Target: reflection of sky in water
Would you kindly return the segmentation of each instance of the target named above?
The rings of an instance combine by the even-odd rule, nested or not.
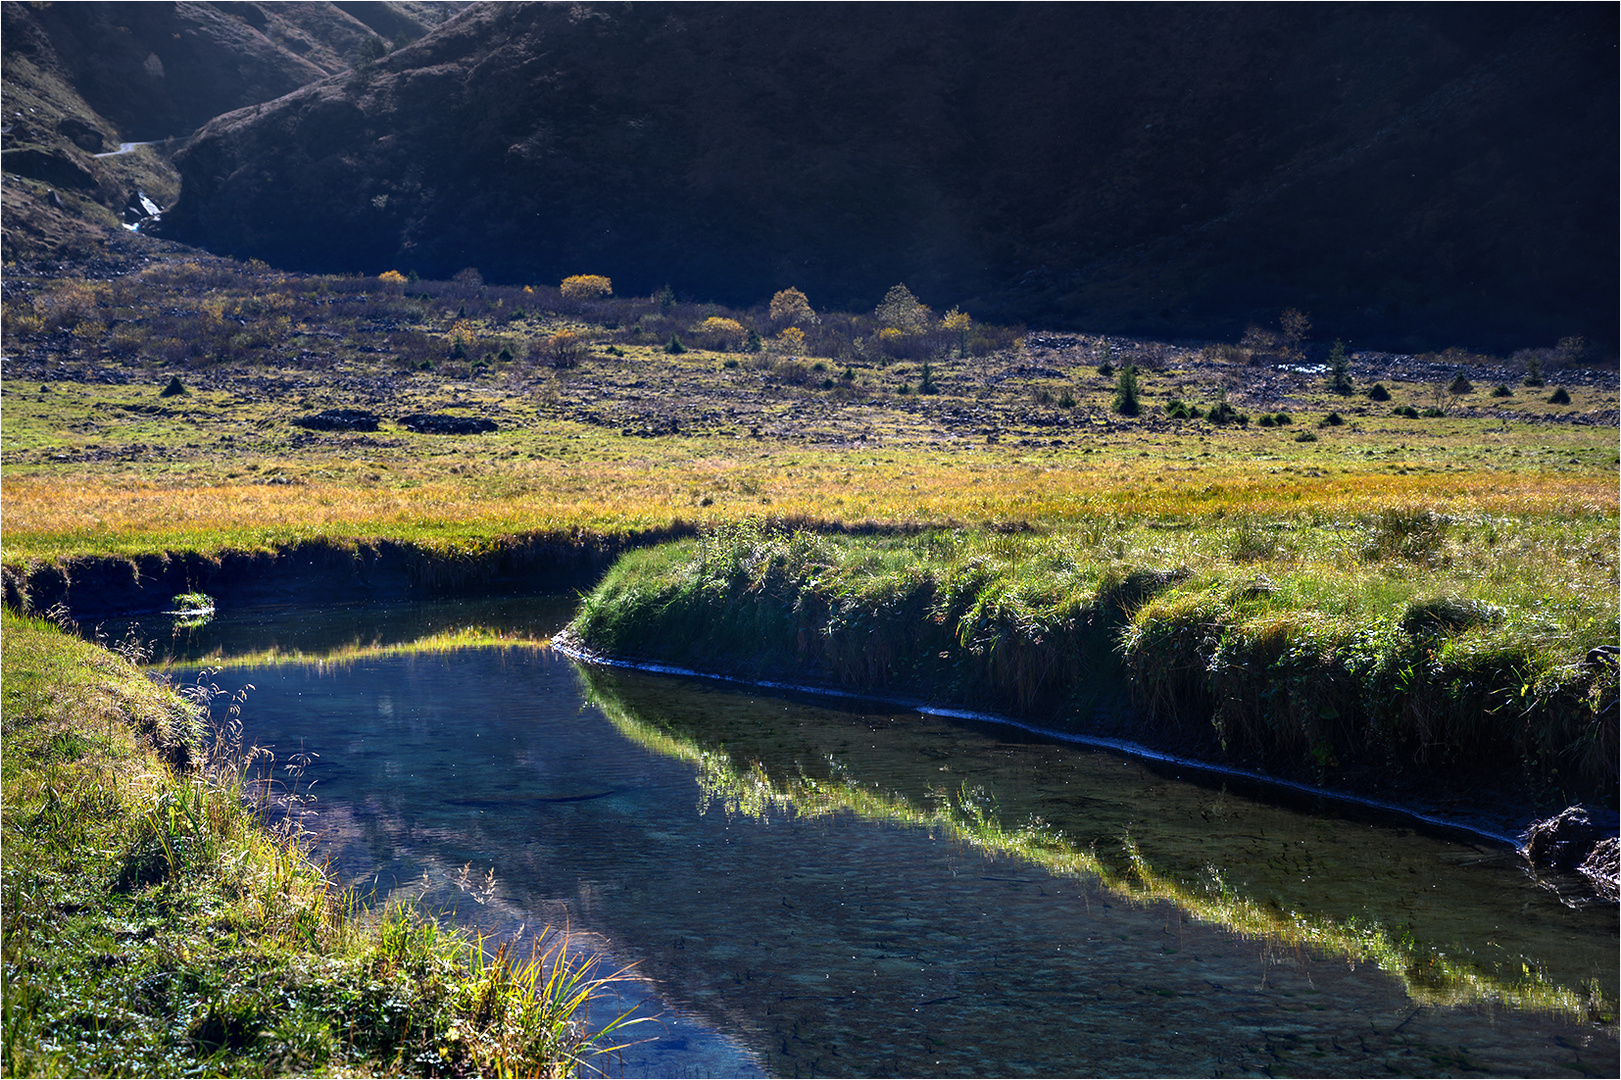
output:
[[[1317,1074],[1614,1071],[1615,1040],[1568,1023],[1486,1006],[1420,1006],[1374,966],[1248,940],[1161,903],[1131,903],[1090,876],[1056,877],[1015,857],[990,857],[941,830],[865,820],[846,810],[810,818],[779,807],[761,820],[701,799],[696,765],[643,749],[581,699],[580,678],[566,660],[530,649],[223,670],[219,685],[255,684],[245,715],[251,740],[321,755],[311,770],[324,846],[338,873],[382,897],[398,892],[497,932],[565,925],[616,963],[636,961],[676,1019],[658,1043],[631,1051],[625,1071],[661,1075],[735,1074],[759,1066],[775,1074],[1214,1074],[1265,1070]],[[1259,902],[1406,927],[1494,971],[1525,959],[1564,977],[1615,977],[1614,912],[1569,912],[1529,884],[1509,859],[1394,828],[1313,817],[1160,777],[1133,763],[936,718],[859,714],[656,676],[594,675],[619,712],[662,725],[776,779],[847,777],[927,810],[947,792],[983,791],[990,812],[1011,827],[1038,817],[1074,843],[1117,851],[1127,832],[1157,871],[1195,878],[1210,867]],[[493,867],[493,894],[474,896]]]

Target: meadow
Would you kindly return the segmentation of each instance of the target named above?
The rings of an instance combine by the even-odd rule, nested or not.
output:
[[[1291,310],[1233,343],[1149,341],[984,325],[954,307],[942,315],[898,285],[872,313],[819,312],[793,288],[745,311],[655,296],[613,297],[609,280],[585,274],[557,285],[490,286],[469,270],[448,282],[284,274],[258,263],[174,256],[100,278],[20,278],[6,301],[3,560],[20,597],[39,568],[156,555],[281,551],[310,541],[346,550],[388,541],[468,572],[535,538],[634,545],[689,536],[688,546],[630,559],[606,583],[621,596],[713,595],[715,550],[756,598],[762,566],[776,565],[798,614],[857,606],[912,628],[884,645],[911,674],[850,674],[831,653],[863,650],[869,639],[834,619],[749,648],[705,605],[630,610],[641,637],[616,637],[600,595],[587,604],[588,644],[651,656],[707,641],[708,668],[808,665],[832,682],[1057,715],[1080,709],[1087,672],[1130,684],[1143,723],[1179,716],[1180,739],[1271,758],[1276,769],[1372,760],[1369,748],[1412,742],[1401,759],[1423,764],[1491,745],[1482,761],[1539,761],[1538,777],[1601,786],[1614,773],[1614,665],[1602,658],[1616,626],[1617,401],[1614,374],[1577,338],[1499,358],[1457,348],[1411,357],[1312,342],[1309,315]],[[1376,720],[1373,702],[1449,702]],[[809,629],[833,652],[804,661]],[[1483,737],[1475,717],[1515,729]]]
[[[1353,393],[1332,394],[1320,369],[1324,347],[1278,345],[1172,344],[1083,335],[1023,335],[1007,327],[898,333],[871,315],[814,314],[809,334],[760,310],[742,312],[660,298],[566,300],[557,289],[290,276],[253,264],[171,259],[107,280],[15,280],[5,308],[5,561],[115,553],[263,549],[301,538],[387,538],[444,547],[528,532],[577,530],[616,533],[768,517],[839,528],[1070,528],[1106,517],[1214,522],[1229,514],[1363,514],[1389,508],[1560,516],[1615,511],[1615,378],[1551,346],[1512,360],[1458,352],[1419,358],[1350,353]],[[427,434],[400,421],[421,414],[487,421],[495,430],[475,435]],[[321,430],[296,423],[335,408],[369,413],[376,430]],[[1137,370],[1144,407],[1134,418],[1112,411],[1120,367]],[[1247,423],[1176,417],[1175,402],[1208,411],[1225,400]],[[1545,369],[1548,387],[1521,386],[1528,360]],[[559,336],[575,339],[574,355],[560,366],[551,353]],[[701,330],[719,321],[748,329],[742,334]],[[1549,404],[1553,389],[1565,389],[1570,404]],[[1376,382],[1389,400],[1367,397]]]

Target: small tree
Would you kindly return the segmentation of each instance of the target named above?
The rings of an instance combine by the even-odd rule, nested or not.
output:
[[[927,330],[932,319],[932,311],[917,299],[904,284],[897,284],[888,291],[884,299],[875,310],[875,317],[886,327],[895,329],[905,333],[919,333]]]
[[[1240,340],[1238,348],[1245,356],[1246,363],[1256,363],[1281,351],[1280,337],[1277,333],[1262,327],[1252,325],[1247,328]]]
[[[918,391],[926,395],[935,395],[939,392],[930,363],[925,360],[921,369]]]
[[[804,352],[806,338],[804,332],[796,326],[790,326],[781,331],[777,339],[777,347],[783,352],[799,354]]]
[[[1541,355],[1532,349],[1526,356],[1527,373],[1523,380],[1523,385],[1530,387],[1539,387],[1544,385],[1543,366]]]
[[[465,358],[476,343],[476,334],[471,323],[464,319],[458,319],[452,326],[448,335],[450,343],[450,357],[458,359]]]
[[[958,335],[959,359],[966,358],[968,337],[972,324],[971,316],[954,307],[947,312],[942,321],[942,326],[946,330]]]
[[[559,287],[563,299],[572,302],[582,302],[612,295],[611,279],[601,275],[576,275],[564,279]]]
[[[1127,416],[1138,416],[1141,410],[1139,382],[1135,365],[1128,364],[1120,369],[1117,381],[1117,385],[1112,407],[1115,412]]]
[[[819,321],[805,294],[797,288],[790,287],[776,293],[772,298],[769,307],[769,318],[775,326],[815,326]]]
[[[1303,354],[1303,343],[1312,325],[1310,318],[1305,312],[1295,308],[1289,308],[1282,312],[1279,320],[1283,338],[1283,351],[1290,360],[1299,360]]]
[[[1328,390],[1338,394],[1347,395],[1353,392],[1353,385],[1349,373],[1349,365],[1346,347],[1343,340],[1336,339],[1329,355]]]
[[[570,369],[578,365],[584,351],[584,344],[579,335],[571,331],[562,331],[545,339],[541,346],[541,353],[556,370]]]

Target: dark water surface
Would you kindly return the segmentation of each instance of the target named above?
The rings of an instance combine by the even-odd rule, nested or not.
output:
[[[1571,908],[1527,878],[1512,851],[1379,820],[1360,820],[1169,775],[1128,759],[1042,740],[1007,728],[644,673],[588,668],[531,644],[402,651],[389,646],[470,626],[543,636],[567,619],[567,606],[513,602],[222,618],[174,642],[180,660],[223,657],[211,680],[228,691],[251,682],[244,718],[249,741],[320,755],[303,777],[318,797],[313,825],[336,872],[381,899],[402,895],[501,935],[565,925],[616,963],[633,962],[665,1018],[658,1040],[628,1051],[621,1070],[630,1075],[1616,1075],[1616,1036],[1583,1020],[1586,995],[1617,996],[1617,919],[1614,907]]]

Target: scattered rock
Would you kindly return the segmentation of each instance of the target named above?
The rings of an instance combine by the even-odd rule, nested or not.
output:
[[[462,435],[495,432],[498,426],[489,419],[470,417],[461,417],[444,414],[413,413],[400,417],[399,422],[409,430],[417,433]]]
[[[1600,895],[1612,899],[1617,896],[1617,835],[1621,828],[1621,818],[1613,811],[1591,810],[1576,804],[1552,818],[1533,823],[1523,834],[1520,852],[1537,872],[1559,874],[1579,874],[1591,882]]]
[[[1597,842],[1588,857],[1577,868],[1577,872],[1589,881],[1599,896],[1612,902],[1621,901],[1621,841],[1614,837],[1608,837]]]
[[[318,413],[296,418],[292,423],[305,429],[328,431],[350,431],[373,432],[379,430],[379,417],[374,413],[366,410],[348,409],[329,409]]]

